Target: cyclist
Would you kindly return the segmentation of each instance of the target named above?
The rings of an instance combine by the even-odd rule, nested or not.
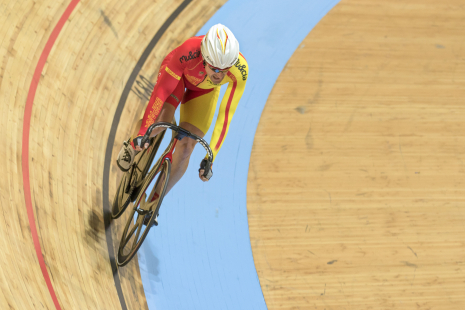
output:
[[[210,144],[215,158],[222,145],[227,134],[230,122],[245,88],[248,72],[248,65],[244,57],[239,51],[239,44],[234,35],[227,27],[219,23],[211,27],[205,36],[191,37],[167,55],[161,64],[156,83],[141,123],[139,132],[129,145],[125,142],[117,158],[117,165],[124,171],[128,171],[133,162],[135,155],[144,148],[148,148],[148,144],[141,145],[141,140],[150,125],[156,122],[169,122],[173,119],[176,108],[181,104],[180,119],[179,126],[203,138],[210,127],[216,108],[221,85],[228,83],[226,92],[222,100]],[[180,180],[187,168],[190,156],[197,141],[190,139],[182,139],[178,143],[174,152],[170,178],[167,187],[167,193]],[[202,181],[208,181],[212,174],[211,167],[206,167],[206,160],[203,159],[199,171],[199,176]],[[151,138],[165,129],[157,128],[152,132]],[[203,176],[206,168],[208,173],[207,177]]]

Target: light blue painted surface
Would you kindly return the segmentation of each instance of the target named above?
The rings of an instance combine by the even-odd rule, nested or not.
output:
[[[150,232],[138,254],[142,279],[148,304],[150,309],[174,310],[267,309],[254,265],[249,236],[246,203],[247,174],[254,136],[262,111],[273,86],[283,68],[301,42],[318,22],[340,0],[312,0],[264,1],[229,0],[197,34],[204,34],[213,24],[222,23],[231,29],[240,43],[240,48],[250,67],[246,89],[232,121],[228,135],[214,164],[214,176],[210,182],[202,183],[198,178],[198,166],[206,152],[198,145],[191,158],[191,163],[183,178],[165,199],[160,212],[160,225]],[[211,129],[205,138],[209,142]]]

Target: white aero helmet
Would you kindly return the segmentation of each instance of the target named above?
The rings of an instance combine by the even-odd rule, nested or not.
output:
[[[229,68],[235,64],[239,56],[239,44],[233,33],[225,26],[221,24],[213,25],[202,40],[201,45],[201,52],[205,60],[212,66],[221,69]]]

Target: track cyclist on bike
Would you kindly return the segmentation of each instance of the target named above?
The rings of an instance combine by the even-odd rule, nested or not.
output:
[[[129,143],[125,142],[117,158],[117,165],[124,171],[128,171],[134,160],[136,153],[150,145],[140,145],[141,140],[150,125],[156,122],[169,122],[173,119],[176,108],[181,104],[180,119],[179,126],[203,138],[210,126],[215,112],[221,85],[228,83],[228,87],[222,100],[210,144],[215,158],[222,145],[227,134],[230,122],[245,88],[248,72],[248,65],[244,57],[239,51],[239,44],[232,32],[225,25],[218,24],[211,27],[205,36],[191,37],[167,55],[162,62],[154,89],[143,117],[140,129],[136,137]],[[167,193],[177,183],[184,174],[187,168],[190,156],[197,141],[190,139],[182,139],[177,145],[173,157],[173,163],[167,189]],[[212,174],[203,177],[206,161],[202,160],[198,175],[203,182],[208,181]],[[152,138],[164,129],[157,128],[151,134]]]

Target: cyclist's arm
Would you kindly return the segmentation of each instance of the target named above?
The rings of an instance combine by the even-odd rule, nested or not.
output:
[[[212,136],[210,144],[215,159],[226,137],[232,119],[245,88],[246,81],[236,75],[235,77],[232,73],[228,73],[228,77],[232,80],[229,84],[221,103],[217,119]]]
[[[164,103],[170,94],[174,91],[182,76],[184,67],[179,60],[179,54],[182,54],[184,44],[172,52],[173,54],[166,67],[160,71],[160,75],[152,92],[149,102],[145,111],[140,129],[138,133],[138,137],[144,135],[149,127],[153,124],[160,113]]]

